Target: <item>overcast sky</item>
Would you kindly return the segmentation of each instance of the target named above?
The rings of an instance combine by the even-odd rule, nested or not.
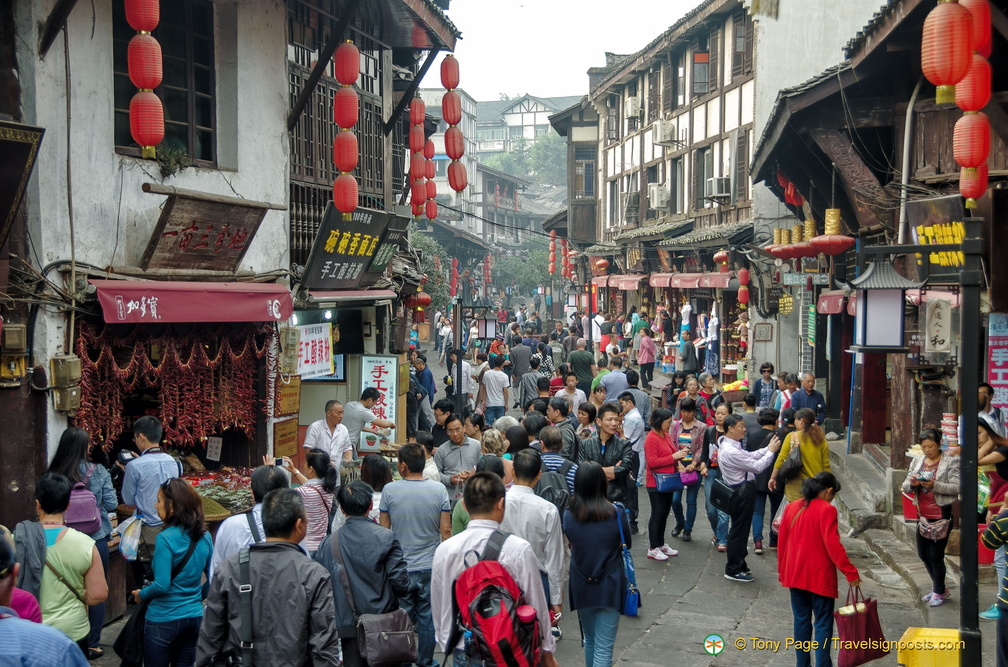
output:
[[[479,101],[497,100],[502,92],[512,96],[526,93],[543,97],[582,95],[588,92],[587,69],[605,64],[605,52],[632,53],[644,47],[703,0],[452,0],[448,15],[462,33],[455,52],[460,64],[460,87]],[[430,70],[422,85],[427,88],[440,87],[439,59]]]

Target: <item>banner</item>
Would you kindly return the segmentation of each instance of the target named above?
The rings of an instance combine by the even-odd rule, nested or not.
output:
[[[298,326],[300,337],[298,364],[296,374],[303,378],[310,378],[332,374],[334,370],[331,337],[331,323],[327,323]]]
[[[988,317],[987,370],[987,382],[994,387],[993,405],[1003,409],[1008,407],[1008,314],[990,313]]]
[[[396,422],[396,413],[399,370],[399,362],[397,357],[391,356],[363,356],[362,361],[360,394],[365,388],[372,387],[378,390],[380,395],[371,411],[377,418]],[[380,444],[386,439],[367,432],[361,432],[358,452],[372,452],[377,451]]]

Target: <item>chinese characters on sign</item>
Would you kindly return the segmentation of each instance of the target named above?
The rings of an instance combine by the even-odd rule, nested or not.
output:
[[[939,299],[933,299],[926,302],[926,328],[924,346],[925,354],[947,353],[951,353],[951,341],[952,307],[950,301]]]
[[[297,374],[304,378],[309,378],[326,375],[331,375],[333,371],[333,359],[331,341],[331,323],[318,324],[299,326],[300,336]]]
[[[369,273],[383,273],[387,267],[392,257],[399,249],[401,241],[407,237],[409,218],[393,216],[389,220],[387,232],[381,242],[368,269]]]
[[[988,321],[988,337],[987,380],[994,388],[993,405],[1003,409],[1008,407],[1008,314],[990,313]]]
[[[128,298],[121,295],[115,295],[117,318],[123,321],[127,320],[132,321],[156,320],[161,319],[157,312],[158,297],[154,296],[144,296],[137,298]]]
[[[380,396],[370,411],[379,419],[385,419],[395,422],[396,417],[399,365],[397,357],[389,356],[363,356],[362,360],[361,379],[361,392],[368,387],[373,387],[379,391]],[[361,451],[376,451],[378,443],[374,434],[362,432],[359,446]]]
[[[352,289],[370,284],[366,276],[373,271],[383,271],[385,266],[375,267],[379,256],[386,252],[383,246],[382,253],[376,253],[386,233],[389,222],[394,216],[385,212],[361,208],[353,212],[351,221],[344,221],[341,214],[328,202],[305,267],[302,284],[309,289]]]

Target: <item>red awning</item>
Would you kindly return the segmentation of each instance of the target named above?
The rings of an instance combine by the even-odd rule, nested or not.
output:
[[[650,274],[649,283],[652,288],[665,288],[669,287],[670,281],[674,276],[676,274],[664,273]]]
[[[610,278],[607,274],[602,276],[596,276],[592,278],[592,284],[598,287],[605,287],[608,285]],[[611,277],[615,280],[615,275]]]
[[[816,309],[819,314],[837,315],[843,312],[844,301],[847,293],[843,290],[823,291],[819,296]]]
[[[699,287],[706,288],[719,288],[723,289],[727,288],[731,280],[732,276],[731,272],[706,273],[700,275]]]
[[[293,305],[289,288],[273,283],[213,283],[205,282],[89,280],[96,289],[105,322],[112,323],[244,322],[281,321],[286,320],[293,314]]]
[[[310,298],[316,302],[322,302],[331,303],[335,305],[342,303],[355,303],[394,300],[398,296],[396,292],[392,290],[340,290],[336,291],[309,291]]]
[[[638,290],[641,281],[648,276],[644,275],[636,274],[634,275],[617,276],[614,280],[611,281],[611,286],[615,285],[619,289],[623,291],[634,291]]]
[[[702,274],[694,273],[682,273],[678,274],[673,274],[669,283],[669,287],[684,289],[697,288]]]
[[[857,293],[855,292],[849,296],[847,303],[847,313],[851,316],[856,316]]]

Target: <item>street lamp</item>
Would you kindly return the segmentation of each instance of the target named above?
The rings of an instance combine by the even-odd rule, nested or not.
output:
[[[910,350],[905,346],[904,331],[904,298],[906,289],[920,289],[926,281],[916,282],[907,279],[897,273],[890,262],[885,260],[869,261],[864,272],[842,287],[857,292],[854,341],[851,351],[858,353],[906,353]]]

